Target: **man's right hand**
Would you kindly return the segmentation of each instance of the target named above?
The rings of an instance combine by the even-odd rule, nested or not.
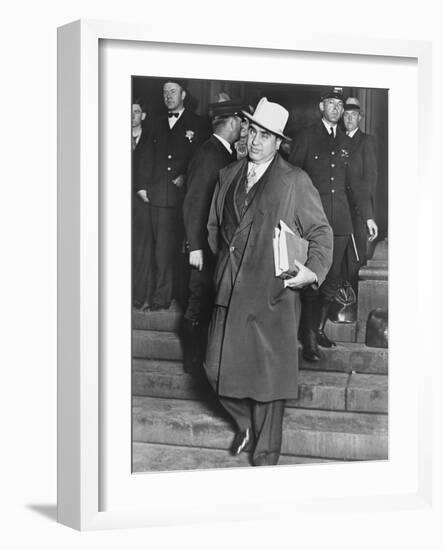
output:
[[[144,189],[140,189],[142,190],[137,191],[137,195],[140,197],[143,202],[148,203],[149,203],[149,199],[147,195],[147,191]]]
[[[195,250],[190,252],[189,258],[189,262],[191,266],[196,268],[200,271],[202,270],[203,266],[203,250]]]

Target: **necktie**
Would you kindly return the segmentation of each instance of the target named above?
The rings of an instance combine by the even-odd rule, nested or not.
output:
[[[137,143],[137,138],[133,136],[132,137],[132,149],[135,150]]]
[[[168,115],[169,118],[174,118],[172,117],[178,118],[179,114],[180,113],[177,113],[169,112]]]
[[[330,132],[330,136],[332,140],[335,140],[335,137],[334,130],[331,126]]]
[[[254,164],[252,166],[247,175],[246,188],[246,192],[247,194],[256,182],[257,181],[257,177]]]

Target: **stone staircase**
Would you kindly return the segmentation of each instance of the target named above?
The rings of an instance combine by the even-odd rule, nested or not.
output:
[[[174,304],[169,311],[133,313],[133,351],[132,374],[133,412],[133,472],[249,466],[247,454],[232,458],[229,451],[235,431],[228,417],[218,403],[203,374],[192,376],[183,372],[180,334],[181,312]],[[285,413],[281,464],[353,460],[379,460],[388,458],[388,354],[386,349],[369,348],[356,340],[357,329],[329,323],[326,331],[340,342],[336,347],[324,351],[324,359],[318,363],[307,363],[300,358],[300,382],[298,400],[288,401]]]

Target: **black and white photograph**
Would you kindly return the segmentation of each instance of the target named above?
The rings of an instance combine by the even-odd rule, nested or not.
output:
[[[323,85],[195,79],[169,75],[132,75],[131,133],[128,142],[132,154],[132,230],[132,473],[361,461],[383,461],[389,458],[388,407],[388,163],[389,89],[344,86],[327,80]]]

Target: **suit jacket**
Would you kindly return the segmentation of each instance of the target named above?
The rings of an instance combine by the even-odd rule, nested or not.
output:
[[[166,111],[153,123],[148,147],[146,153],[141,160],[138,172],[136,184],[137,189],[146,189],[152,206],[163,207],[175,207],[181,205],[185,191],[185,187],[179,188],[172,182],[178,175],[186,175],[188,164],[198,146],[209,136],[209,127],[205,120],[186,108],[172,129],[169,128],[168,117]]]
[[[292,164],[300,167],[307,172],[313,183],[319,192],[326,215],[335,235],[344,235],[351,234],[353,230],[349,203],[348,201],[346,180],[347,174],[347,166],[349,159],[349,140],[337,125],[336,139],[332,140],[321,120],[303,130],[296,139],[289,159]]]
[[[140,170],[140,166],[143,158],[147,153],[147,148],[149,144],[149,130],[146,126],[142,131],[140,138],[135,148],[132,152],[132,174],[133,188],[134,192],[138,191],[137,184],[137,178]]]
[[[183,205],[184,221],[186,237],[190,250],[198,250],[207,248],[207,241],[208,237],[207,226],[210,206],[215,186],[218,180],[219,171],[228,164],[234,160],[224,145],[216,137],[212,136],[200,146],[188,166],[187,179],[187,189]]]
[[[370,219],[374,219],[374,211],[375,195],[378,175],[376,151],[376,146],[374,137],[365,133],[358,129],[352,138],[348,137],[350,153],[350,160],[348,169],[349,195],[351,206],[354,214],[361,216],[365,220]]]
[[[272,240],[275,228],[281,219],[310,242],[309,253],[306,265],[317,274],[319,285],[324,280],[332,261],[332,232],[323,210],[319,195],[306,173],[283,160],[278,154],[257,184],[259,188],[239,223],[232,224],[226,203],[232,186],[246,175],[247,158],[229,165],[220,172],[220,179],[213,197],[208,224],[210,248],[218,256],[214,277],[216,295],[215,304],[226,308],[226,323],[217,323],[217,308],[211,322],[205,367],[209,380],[220,395],[242,398],[247,397],[262,401],[297,397],[297,378],[298,362],[297,327],[300,310],[299,292],[284,287],[283,281],[275,276]]]

